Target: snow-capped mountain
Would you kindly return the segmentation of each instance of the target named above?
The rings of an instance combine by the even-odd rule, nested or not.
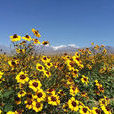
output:
[[[40,45],[36,45],[35,48],[35,52],[38,54],[44,54],[49,55],[47,54],[51,55],[50,54],[52,55],[57,54],[55,55],[59,54],[68,53],[72,54],[76,52],[78,48],[79,50],[79,47],[74,44],[69,44],[67,45],[63,45],[55,46],[51,46],[47,45],[47,46]],[[2,45],[0,45],[0,53],[4,53],[5,52],[7,54],[12,54],[12,52],[15,53],[14,49],[12,49],[6,46]],[[110,46],[106,46],[105,48],[107,49],[109,53],[113,53],[114,55],[114,47]]]

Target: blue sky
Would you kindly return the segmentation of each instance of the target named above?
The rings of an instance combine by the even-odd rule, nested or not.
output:
[[[41,40],[46,40],[50,41],[51,45],[57,46],[60,45],[76,44],[78,46],[82,47],[86,46],[90,46],[91,41],[96,43],[94,44],[102,44],[107,45],[114,46],[114,0],[1,0],[0,3],[0,44],[6,45],[10,45],[10,40],[9,36],[13,35],[15,33],[22,36],[26,34],[27,33],[31,33],[31,29],[34,28],[38,29],[42,35]]]

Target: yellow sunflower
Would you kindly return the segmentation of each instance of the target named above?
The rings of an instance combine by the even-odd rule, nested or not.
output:
[[[40,112],[43,108],[43,103],[39,102],[33,101],[33,110],[36,112]]]
[[[44,69],[44,66],[43,66],[39,63],[36,64],[36,69],[40,71],[44,71],[45,67]]]
[[[78,93],[79,93],[79,90],[77,86],[71,85],[70,88],[70,93],[73,97],[74,96]]]
[[[44,45],[48,45],[50,43],[47,41],[43,41],[42,44]]]
[[[21,104],[21,100],[18,96],[16,97],[15,98],[15,102],[17,105]]]
[[[101,112],[99,108],[95,107],[93,107],[91,112],[93,113],[91,114],[101,114]]]
[[[46,56],[42,56],[41,60],[43,60],[41,61],[45,63],[50,62],[50,58],[49,58]]]
[[[53,95],[55,95],[55,89],[50,88],[46,90],[47,93]]]
[[[51,72],[43,70],[45,71],[43,72],[46,77],[49,78],[51,76]]]
[[[25,49],[16,49],[16,53],[23,53],[24,54],[25,53]]]
[[[39,89],[35,94],[33,97],[35,100],[36,98],[38,102],[45,101],[46,96],[45,92],[41,89]]]
[[[55,105],[55,106],[60,104],[60,101],[59,96],[53,94],[53,95],[48,96],[48,104]]]
[[[101,108],[104,112],[106,114],[112,114],[110,108],[107,106],[102,105]]]
[[[80,107],[80,112],[79,110],[80,114],[90,114],[91,110],[86,106],[82,107]]]
[[[32,39],[33,43],[36,44],[41,44],[39,40],[37,39]]]
[[[83,84],[84,83],[87,85],[89,83],[88,79],[89,78],[83,75],[82,76],[81,80]]]
[[[10,36],[10,40],[13,42],[20,41],[21,40],[21,36],[19,36],[16,34],[12,35],[14,36]]]
[[[78,77],[78,74],[79,70],[77,69],[73,69],[73,71],[71,72],[73,76],[74,77]]]
[[[25,83],[29,81],[28,74],[25,73],[21,71],[16,77],[17,82],[20,83],[24,84]]]
[[[28,109],[32,109],[33,107],[33,100],[31,99],[32,100],[29,99],[24,102],[26,105],[27,110]]]
[[[26,37],[22,37],[22,39],[29,41],[33,40],[32,39],[29,35],[24,36]]]
[[[72,97],[68,100],[68,104],[69,110],[70,108],[72,112],[73,111],[77,112],[79,108],[79,104],[78,106],[79,102],[73,97]]]
[[[20,98],[26,95],[26,92],[23,90],[22,90],[18,92],[18,97]]]
[[[42,85],[40,81],[38,80],[30,80],[29,83],[29,88],[33,89],[33,91],[35,91],[36,92],[39,88],[40,90],[40,88]]]
[[[33,27],[32,31],[36,37],[40,38],[41,36],[38,30],[35,30]]]

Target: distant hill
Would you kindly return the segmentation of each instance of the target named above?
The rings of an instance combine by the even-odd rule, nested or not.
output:
[[[68,44],[70,45],[66,45],[54,46],[47,46],[39,45],[35,47],[35,52],[39,54],[41,53],[44,54],[49,55],[53,55],[58,54],[56,55],[66,53],[72,54],[76,52],[79,48],[79,47],[73,44]],[[14,52],[15,53],[14,49],[12,49],[6,46],[2,45],[0,45],[0,53],[4,53],[5,52],[7,54],[13,54],[10,52]],[[105,48],[107,49],[109,53],[113,53],[114,55],[114,47],[110,46],[106,46]]]

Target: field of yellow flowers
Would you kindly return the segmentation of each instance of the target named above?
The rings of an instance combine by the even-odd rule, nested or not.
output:
[[[39,113],[40,114],[110,114],[114,113],[114,99],[113,101],[114,95],[114,55],[109,54],[104,45],[99,46],[92,43],[92,48],[79,49],[74,55],[70,55],[66,53],[60,56],[47,56],[43,54],[38,55],[34,49],[35,45],[46,45],[50,43],[47,41],[40,42],[39,39],[41,36],[38,30],[32,29],[34,39],[27,35],[23,37],[16,34],[9,36],[16,51],[14,55],[1,54],[0,57],[0,114],[35,114]]]

